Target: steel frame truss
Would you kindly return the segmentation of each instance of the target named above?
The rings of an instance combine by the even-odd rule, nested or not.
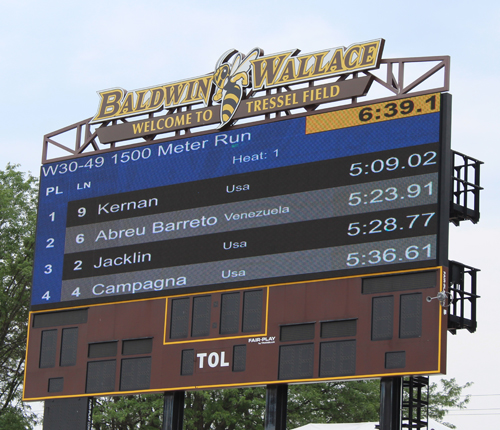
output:
[[[429,394],[429,377],[423,376],[411,376],[403,378],[402,422],[401,427],[403,429],[420,429],[424,428],[428,429],[428,416]]]
[[[483,188],[480,185],[480,167],[483,162],[456,151],[452,151],[452,179],[453,183],[452,198],[450,210],[450,221],[458,226],[461,221],[470,220],[475,224],[479,221],[480,215],[479,205],[480,199],[480,192]]]
[[[472,333],[476,332],[477,324],[477,313],[476,315],[477,299],[481,297],[477,293],[477,273],[480,270],[455,261],[449,261],[449,304],[448,331],[453,334],[456,334],[456,330],[465,329]]]

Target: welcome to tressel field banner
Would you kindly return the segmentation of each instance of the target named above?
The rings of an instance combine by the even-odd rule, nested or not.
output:
[[[228,51],[219,58],[213,73],[172,83],[154,86],[128,92],[120,87],[98,92],[100,99],[98,113],[91,119],[92,124],[103,123],[108,126],[98,128],[97,132],[101,142],[105,143],[172,131],[184,128],[215,124],[219,124],[219,128],[231,123],[237,119],[265,114],[286,109],[292,109],[318,103],[325,103],[365,95],[371,84],[373,78],[366,76],[258,97],[245,98],[245,89],[257,91],[317,80],[354,72],[378,68],[383,50],[384,39],[353,44],[347,48],[340,47],[299,55],[299,49],[265,56],[260,48],[255,48],[245,55],[235,50]],[[202,105],[196,109],[159,116],[144,120],[114,125],[108,125],[110,121],[191,105]]]

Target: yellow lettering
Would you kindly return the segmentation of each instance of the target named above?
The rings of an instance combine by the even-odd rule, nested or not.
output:
[[[123,115],[130,114],[134,112],[133,103],[134,97],[134,93],[132,92],[126,94],[125,99],[122,104],[121,108],[118,114],[119,116]]]
[[[198,89],[196,97],[196,101],[197,100],[203,99],[206,105],[208,101],[211,92],[213,75],[209,75],[209,76],[201,78],[198,81]]]
[[[360,68],[361,67],[365,67],[374,65],[376,60],[376,55],[378,51],[379,41],[374,42],[366,44],[363,48],[363,52],[361,60],[359,63]]]
[[[99,120],[114,116],[117,114],[120,108],[120,104],[119,101],[123,98],[124,94],[124,90],[120,89],[116,89],[114,90],[106,91],[99,93],[101,100],[99,109],[97,115],[92,120]]]
[[[185,119],[184,115],[180,115],[175,117],[175,126],[185,125]]]
[[[203,113],[203,119],[204,121],[208,121],[212,119],[212,111],[207,109]]]
[[[314,69],[312,73],[314,77],[322,75],[326,72],[327,68],[326,66],[321,69],[321,66],[324,58],[327,54],[329,52],[321,52],[323,53],[318,53],[314,55],[315,60]]]
[[[133,123],[133,130],[134,134],[137,134],[142,133],[142,130],[144,126],[144,123]]]
[[[146,109],[147,107],[146,103],[144,101],[145,94],[149,92],[149,90],[141,90],[143,91],[138,91],[137,94],[138,95],[137,102],[135,107],[135,111],[140,111]]]
[[[310,91],[311,90],[306,90],[305,92],[304,90],[303,97],[303,102],[306,102],[309,97]]]
[[[266,88],[271,88],[344,73],[376,67],[384,44],[383,38],[373,41],[355,44],[347,48],[340,47],[298,56],[299,50],[291,50],[283,53],[256,58],[254,54],[251,61],[252,90],[256,91]],[[100,102],[98,111],[90,123],[102,122],[115,118],[126,117],[136,114],[157,111],[162,108],[177,107],[202,102],[207,106],[212,93],[213,74],[208,74],[203,76],[187,80],[139,90],[128,93],[121,88],[99,92]],[[178,114],[173,120],[155,121],[135,129],[137,133],[143,133],[144,129],[153,130],[191,124],[196,120],[198,123],[212,120],[213,108],[206,110],[202,109],[195,113]],[[271,95],[259,101],[246,101],[247,113],[265,111],[297,103],[295,95],[282,94],[284,95]],[[302,90],[301,103],[312,103],[319,100],[325,100],[339,95],[340,90],[339,86],[328,86],[323,89]]]
[[[299,69],[297,74],[296,79],[303,79],[308,77],[311,75],[311,71],[312,67],[306,70],[306,69],[308,62],[312,56],[310,55],[305,55],[307,56],[298,57],[299,63]]]
[[[165,86],[165,107],[173,105],[174,106],[179,105],[181,101],[181,98],[187,85],[187,81]]]
[[[203,100],[207,101],[210,93],[210,84],[212,80],[212,75],[200,78],[187,81],[188,87],[186,93],[186,97],[181,101],[185,104]]]
[[[345,64],[348,69],[351,69],[356,67],[358,62],[360,59],[360,54],[361,48],[358,46],[354,46],[350,48],[349,49],[345,55]],[[354,55],[354,60],[353,58]]]
[[[148,109],[155,109],[161,106],[164,100],[165,95],[164,90],[163,88],[159,87],[157,88],[153,88],[151,91],[151,95],[149,99]]]
[[[283,72],[280,77],[277,81],[277,83],[283,83],[295,80],[295,70],[294,66],[295,62],[294,58],[290,58],[287,62],[284,68]]]
[[[165,122],[165,118],[160,118],[157,122],[157,128],[160,130],[166,127],[163,125],[164,126],[160,126],[160,122],[166,123]]]
[[[335,51],[335,52],[330,62],[327,67],[329,68],[327,70],[329,74],[330,73],[338,72],[344,70],[343,61],[343,50],[340,48]]]
[[[186,93],[186,95],[183,101],[181,102],[186,103],[193,102],[195,98],[194,96],[196,93],[197,86],[197,82],[194,80],[190,80],[188,83],[188,87]]]
[[[267,84],[268,87],[273,85],[284,62],[294,51],[272,56],[262,57],[251,61],[253,68],[253,88],[257,90],[260,89]]]

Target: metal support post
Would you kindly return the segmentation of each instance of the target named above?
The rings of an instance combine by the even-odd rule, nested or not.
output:
[[[276,385],[268,385],[266,395],[265,427],[265,430],[286,430],[287,404],[287,392],[288,388],[287,384],[280,384]]]
[[[381,378],[380,401],[380,430],[401,430],[402,386],[402,377],[396,378]]]
[[[184,405],[185,391],[175,391],[173,392],[166,392],[164,395],[163,420],[162,430],[182,430],[183,426]]]

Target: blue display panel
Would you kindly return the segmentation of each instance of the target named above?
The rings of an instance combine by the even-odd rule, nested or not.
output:
[[[305,117],[126,149],[44,165],[41,170],[40,193],[32,302],[36,309],[200,291],[215,285],[225,288],[269,284],[437,265],[440,245],[440,198],[442,174],[441,112],[436,112],[307,134]]]

